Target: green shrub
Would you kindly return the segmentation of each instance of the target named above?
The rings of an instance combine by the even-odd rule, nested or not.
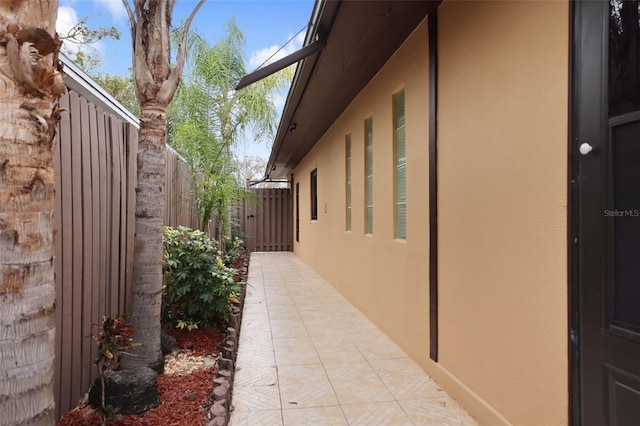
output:
[[[163,239],[164,243],[164,262],[163,266],[164,276],[163,299],[163,323],[171,327],[181,326],[189,328],[216,326],[224,327],[231,309],[231,303],[235,300],[241,289],[240,284],[234,282],[233,276],[235,271],[225,266],[215,240],[211,240],[204,232],[184,227],[173,228],[165,226]]]
[[[223,257],[224,264],[228,266],[234,264],[238,259],[245,249],[245,242],[240,238],[236,236],[236,237],[225,239],[225,249]]]

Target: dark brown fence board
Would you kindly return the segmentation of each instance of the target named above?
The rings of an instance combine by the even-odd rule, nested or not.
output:
[[[61,275],[62,291],[57,294],[59,302],[58,307],[62,312],[60,336],[63,347],[73,349],[72,332],[73,328],[72,307],[72,298],[73,294],[71,284],[73,278],[72,233],[63,232],[61,236],[62,240],[62,271]],[[61,213],[62,217],[62,228],[68,230],[73,228],[72,209],[71,142],[71,118],[75,112],[71,111],[62,118],[60,126],[61,152],[61,163],[67,165],[61,168],[61,189],[62,205]],[[70,350],[61,360],[60,383],[61,399],[60,403],[64,406],[71,404],[71,375],[72,367]],[[69,109],[69,100],[66,96],[60,103],[61,107]]]
[[[127,275],[126,284],[128,289],[130,289],[133,273],[134,240],[135,232],[135,209],[136,195],[135,191],[137,184],[137,160],[138,138],[138,131],[131,125],[127,126],[128,135],[127,142],[128,156],[127,179],[127,198],[128,202],[127,217]],[[131,298],[130,291],[125,292],[125,311],[130,313],[130,308]]]
[[[101,248],[100,233],[100,175],[99,147],[97,117],[97,112],[94,104],[88,103],[89,130],[90,136],[89,142],[90,146],[91,160],[90,166],[91,172],[91,202],[92,202],[90,214],[92,223],[92,244],[91,248],[92,254],[92,279],[91,283],[92,291],[92,321],[99,323],[102,314],[100,310],[100,282],[101,278],[100,261]],[[97,346],[92,344],[91,347],[91,359],[93,360],[97,355]],[[91,368],[91,382],[96,378],[97,374],[94,368]]]
[[[81,339],[82,345],[82,357],[81,366],[82,372],[81,389],[87,389],[91,383],[92,371],[92,351],[93,343],[90,337],[92,331],[90,324],[93,319],[93,235],[91,171],[91,155],[89,107],[85,98],[80,97],[81,137],[80,143],[82,148],[82,210],[81,214],[82,220],[83,253],[82,257],[83,273],[82,319],[81,323],[82,331]]]
[[[111,116],[106,116],[111,152],[110,175],[111,189],[110,193],[111,197],[110,220],[109,232],[111,239],[110,245],[111,249],[110,260],[110,298],[109,311],[111,315],[122,314],[119,310],[119,238],[120,232],[119,228],[120,222],[120,189],[121,191],[120,158],[119,147],[121,144],[120,136],[115,118]]]
[[[126,246],[127,228],[126,224],[127,218],[127,211],[129,207],[127,204],[126,165],[126,141],[125,128],[123,123],[119,121],[116,123],[119,136],[119,145],[120,165],[118,173],[121,177],[120,186],[120,198],[119,225],[119,272],[118,285],[119,289],[118,310],[121,313],[126,313],[125,309],[126,277]]]
[[[165,218],[165,223],[169,224],[173,224],[174,210],[173,212],[174,200],[173,181],[175,174],[175,167],[173,155],[172,151],[167,151],[166,161],[165,184],[166,191]]]
[[[69,95],[70,103],[70,109],[74,115],[75,119],[71,121],[71,151],[72,163],[71,167],[72,185],[72,210],[71,215],[73,222],[72,247],[72,260],[73,278],[71,282],[72,286],[72,340],[73,350],[71,354],[71,362],[73,366],[81,365],[82,361],[82,314],[79,319],[74,317],[74,312],[82,313],[83,265],[81,261],[74,261],[73,259],[82,259],[83,254],[82,239],[82,158],[81,131],[81,115],[78,95],[73,91]],[[81,392],[81,369],[72,368],[71,374],[71,391],[73,395]]]

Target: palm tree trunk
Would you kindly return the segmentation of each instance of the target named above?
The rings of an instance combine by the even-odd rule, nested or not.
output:
[[[58,120],[57,99],[65,88],[57,68],[58,41],[52,37],[57,11],[57,1],[42,1],[36,2],[0,2],[0,58],[0,423],[10,425],[32,424],[53,425],[55,420],[53,385],[54,381],[55,303],[54,268],[53,264],[54,248],[53,213],[54,198],[53,141]],[[47,75],[51,79],[39,79]]]
[[[133,268],[133,279],[136,284],[132,289],[131,310],[131,322],[136,326],[134,339],[144,344],[133,352],[136,356],[123,356],[123,368],[147,366],[161,372],[163,365],[163,359],[160,344],[161,325],[160,321],[162,297],[162,256],[163,252],[162,231],[164,220],[164,198],[166,150],[165,146],[166,128],[166,107],[147,102],[142,108],[137,161],[136,231],[134,243],[135,261]]]
[[[127,0],[122,0],[130,20],[133,45],[133,71],[137,97],[141,106],[136,197],[136,233],[134,243],[134,261],[131,306],[131,323],[135,330],[134,341],[143,345],[135,350],[136,357],[128,356],[123,357],[122,368],[145,366],[161,371],[163,367],[163,359],[160,345],[161,321],[163,236],[162,228],[164,220],[166,141],[166,109],[173,97],[181,78],[186,56],[187,35],[193,18],[205,0],[200,0],[185,23],[183,36],[177,52],[175,66],[171,67],[170,36],[170,24],[175,1],[163,0],[133,0],[133,9]]]

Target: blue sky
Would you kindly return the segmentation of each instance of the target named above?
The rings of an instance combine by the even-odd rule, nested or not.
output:
[[[222,36],[227,23],[231,18],[235,18],[237,25],[243,33],[246,43],[245,51],[248,71],[254,70],[304,27],[306,28],[296,38],[277,54],[276,59],[297,50],[301,47],[313,6],[314,0],[207,0],[196,15],[191,28],[201,33],[213,46]],[[59,33],[63,34],[81,19],[88,16],[88,23],[91,28],[102,26],[115,26],[122,34],[121,40],[103,40],[93,45],[100,53],[104,59],[102,65],[93,72],[103,71],[111,74],[128,75],[128,69],[131,65],[131,41],[127,15],[121,0],[59,0],[59,6],[57,26]],[[186,19],[197,4],[197,0],[178,0],[173,15],[174,25]],[[257,146],[243,146],[237,154],[259,155],[267,158],[271,147],[266,141]],[[81,46],[66,45],[66,51],[72,54]],[[280,110],[286,93],[279,97],[278,106]]]
[[[191,27],[198,30],[211,44],[215,44],[222,35],[227,22],[234,17],[245,38],[248,69],[253,69],[269,56],[267,52],[272,53],[284,44],[302,28],[306,25],[310,17],[314,0],[207,0],[197,14]],[[113,74],[125,75],[131,64],[131,43],[127,17],[121,0],[59,0],[58,31],[62,33],[80,19],[88,17],[90,27],[107,26],[114,26],[122,32],[121,40],[102,40],[94,46],[103,54],[104,62],[100,70]],[[176,24],[187,18],[197,3],[195,0],[178,0],[174,12],[173,20]],[[300,47],[305,32],[303,31],[297,39],[288,45],[284,54],[290,53]]]

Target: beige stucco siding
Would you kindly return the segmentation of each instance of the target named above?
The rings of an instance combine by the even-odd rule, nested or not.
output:
[[[294,243],[296,253],[326,278],[368,316],[416,358],[428,353],[428,194],[426,190],[428,175],[428,38],[426,21],[409,38],[403,46],[353,102],[294,171],[294,180],[300,183],[300,244]],[[394,240],[392,95],[402,88],[405,89],[408,217],[406,242]],[[372,235],[365,235],[364,182],[364,120],[373,116],[373,182],[374,225]],[[345,231],[345,136],[350,132],[352,143],[352,232]],[[318,221],[310,222],[309,175],[316,166],[318,171]]]
[[[439,101],[438,106],[439,194],[439,363],[429,360],[429,122],[428,28],[425,20],[337,120],[293,172],[295,181],[300,184],[300,243],[294,243],[294,251],[324,277],[406,351],[483,424],[566,424],[568,411],[566,234],[568,85],[568,4],[560,1],[520,2],[444,2],[439,8]],[[407,174],[407,240],[394,240],[393,94],[405,89]],[[364,119],[373,116],[374,176],[374,234],[365,236]],[[352,232],[345,231],[345,134],[352,134]],[[318,221],[310,221],[310,171],[318,169]]]
[[[444,2],[439,9],[439,278],[440,364],[511,422],[518,424],[563,424],[567,422],[567,256],[566,207],[567,201],[568,3],[557,1],[508,2]]]

